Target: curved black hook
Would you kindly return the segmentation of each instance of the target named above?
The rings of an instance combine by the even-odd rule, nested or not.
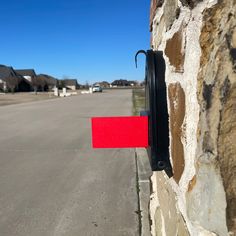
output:
[[[141,53],[146,55],[144,56],[147,56],[147,52],[144,50],[140,50],[136,53],[135,58],[135,64],[137,69],[137,56]]]

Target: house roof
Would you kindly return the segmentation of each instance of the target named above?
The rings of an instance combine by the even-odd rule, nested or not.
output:
[[[120,85],[124,86],[129,85],[129,82],[127,80],[121,79],[120,80],[116,80],[111,83],[113,85]]]
[[[64,81],[66,86],[77,86],[78,84],[76,79],[65,79]]]
[[[106,81],[101,81],[103,82],[97,82],[92,85],[94,85],[99,84],[100,86],[105,85],[110,85],[110,83]]]
[[[110,85],[110,83],[106,81],[103,81],[99,83],[106,84]]]
[[[57,79],[49,75],[44,74],[40,74],[36,76],[43,79],[44,79],[48,85],[57,85],[57,81],[59,81]]]
[[[15,70],[16,73],[22,76],[36,76],[36,74],[34,70],[35,69],[19,69]]]
[[[6,80],[6,78],[11,76],[16,77],[18,77],[13,68],[11,67],[6,66],[4,65],[0,65],[0,79],[5,80]]]

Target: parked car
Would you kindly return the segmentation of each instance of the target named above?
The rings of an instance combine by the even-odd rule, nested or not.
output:
[[[94,87],[93,85],[92,91],[95,92],[102,92],[102,88],[100,86],[96,85]]]

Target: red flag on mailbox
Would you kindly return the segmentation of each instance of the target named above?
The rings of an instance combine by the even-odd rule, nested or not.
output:
[[[139,117],[134,116],[132,117],[95,117],[91,118],[92,128],[92,144],[93,148],[119,148],[148,147],[148,116],[143,116]]]

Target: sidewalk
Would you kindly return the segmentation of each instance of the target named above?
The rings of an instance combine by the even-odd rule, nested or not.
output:
[[[137,169],[138,176],[139,194],[139,203],[141,214],[141,236],[149,236],[151,235],[150,230],[150,222],[149,211],[150,193],[151,195],[150,188],[150,178],[152,174],[151,168],[149,162],[149,161],[146,150],[144,149],[138,148],[136,149]]]

